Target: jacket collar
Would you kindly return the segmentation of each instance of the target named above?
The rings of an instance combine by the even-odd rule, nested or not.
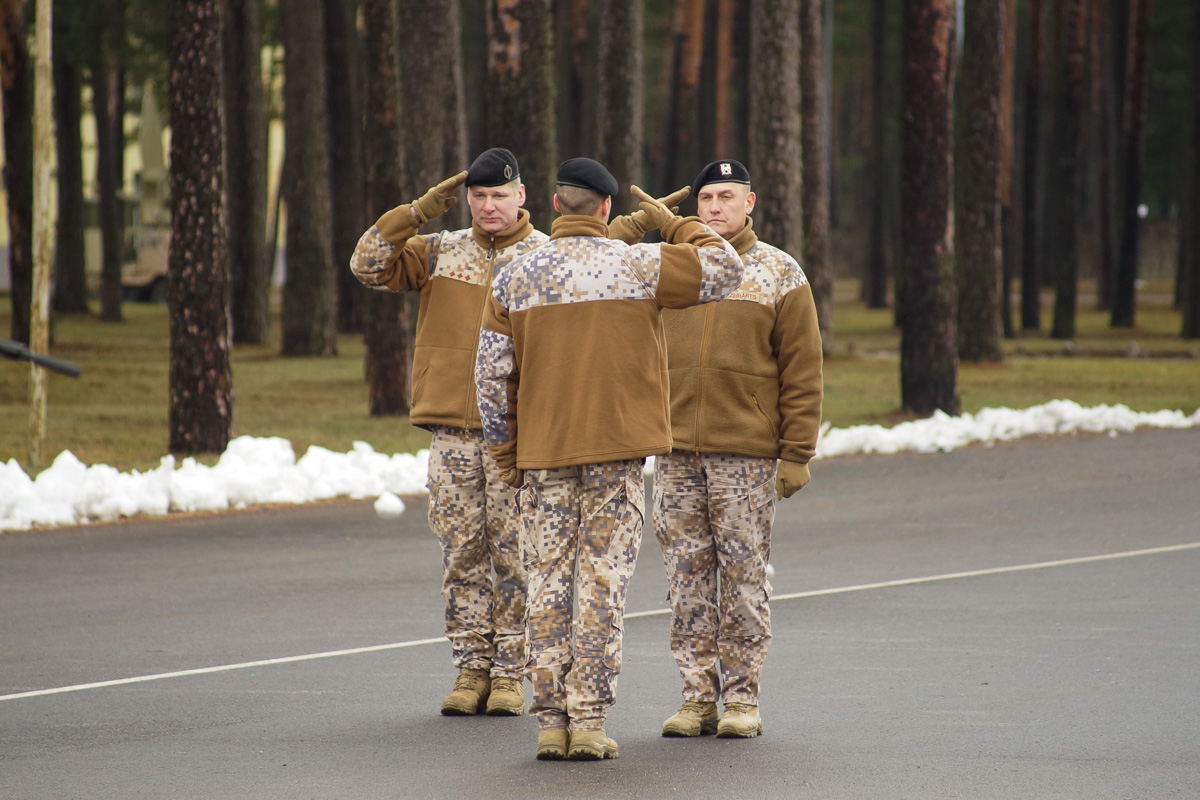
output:
[[[743,255],[751,249],[758,241],[757,237],[752,228],[752,219],[747,217],[745,226],[728,241],[734,248],[739,256]]]
[[[584,215],[565,215],[557,218],[552,222],[550,238],[555,239],[578,236],[608,237],[608,228],[606,223],[598,218]]]
[[[512,227],[494,234],[484,231],[472,222],[472,235],[479,246],[486,250],[491,248],[502,249],[512,245],[528,236],[533,230],[528,211],[522,207],[519,211],[517,220]]]

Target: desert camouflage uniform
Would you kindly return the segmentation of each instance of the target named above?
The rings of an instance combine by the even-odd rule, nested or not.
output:
[[[670,644],[684,681],[683,694],[685,701],[758,703],[760,671],[771,643],[769,600],[771,589],[765,571],[770,555],[770,534],[775,512],[776,460],[726,454],[676,452],[656,460],[654,483],[654,532],[663,549],[672,612]]]
[[[670,451],[666,365],[661,316],[663,307],[686,307],[723,298],[741,282],[742,268],[732,247],[696,219],[673,221],[662,231],[669,244],[631,245],[607,239],[607,225],[591,217],[565,216],[554,221],[550,243],[514,262],[498,277],[481,335],[476,374],[484,432],[499,466],[525,469],[527,483],[521,497],[526,522],[525,563],[528,578],[530,666],[533,696],[530,712],[542,728],[601,729],[615,698],[626,592],[640,545],[644,513],[643,458]],[[578,621],[571,625],[577,594],[580,607]]]
[[[421,292],[413,362],[413,401],[409,421],[432,432],[428,484],[430,493],[429,522],[442,547],[446,634],[451,643],[453,664],[459,668],[490,669],[493,677],[523,678],[526,663],[524,574],[520,558],[520,529],[514,490],[499,479],[499,472],[483,438],[473,375],[481,321],[495,276],[512,260],[545,242],[548,237],[533,228],[523,208],[513,228],[492,235],[476,228],[420,235],[408,203],[391,210],[363,235],[351,259],[351,269],[366,287],[381,290]]]
[[[795,260],[782,251],[758,241],[748,218],[746,227],[729,241],[742,256],[746,269],[743,284],[725,300],[702,308],[664,312],[670,368],[671,414],[674,448],[670,455],[656,458],[654,481],[654,531],[663,549],[672,613],[670,643],[684,682],[684,701],[758,704],[761,671],[771,640],[769,601],[771,588],[766,575],[775,510],[777,458],[806,464],[815,450],[822,392],[820,337],[810,285]]]

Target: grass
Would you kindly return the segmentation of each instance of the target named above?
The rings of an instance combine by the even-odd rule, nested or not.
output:
[[[1105,314],[1080,305],[1076,355],[1062,356],[1064,343],[1039,334],[1003,341],[1005,360],[998,363],[960,365],[959,386],[963,412],[999,406],[1023,408],[1055,399],[1071,399],[1085,406],[1122,403],[1137,411],[1179,409],[1191,414],[1200,404],[1200,342],[1179,339],[1180,317],[1169,305],[1164,287],[1151,287],[1140,300],[1136,329],[1110,329]],[[66,449],[86,464],[106,463],[123,471],[152,469],[167,452],[168,327],[165,306],[125,304],[123,323],[104,323],[91,316],[64,316],[56,320],[52,354],[83,367],[77,380],[47,372],[48,425],[44,464]],[[383,453],[412,452],[428,445],[429,435],[401,418],[371,418],[367,412],[367,392],[362,369],[364,349],[360,335],[339,335],[337,358],[279,358],[277,319],[273,341],[262,346],[236,348],[233,355],[235,435],[278,436],[291,441],[298,458],[312,445],[344,453],[359,439]],[[892,310],[867,310],[857,298],[857,282],[839,282],[835,318],[835,352],[825,361],[824,419],[836,427],[870,423],[891,424],[913,417],[900,409],[898,354],[900,334],[892,325]],[[29,474],[33,472],[28,456],[28,365],[0,359],[0,462],[15,458]],[[9,330],[9,302],[0,301],[0,327]],[[1131,341],[1149,357],[1122,357]],[[207,454],[198,460],[212,465],[218,456]]]

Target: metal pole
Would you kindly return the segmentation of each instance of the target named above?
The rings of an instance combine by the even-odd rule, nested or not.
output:
[[[35,353],[47,353],[49,344],[48,323],[52,240],[53,236],[50,214],[52,135],[51,0],[37,0],[34,52],[33,162],[34,166],[32,238],[33,260],[33,283],[30,336],[31,350]],[[36,470],[42,466],[46,431],[46,404],[45,373],[43,367],[31,361],[30,423],[30,463]]]

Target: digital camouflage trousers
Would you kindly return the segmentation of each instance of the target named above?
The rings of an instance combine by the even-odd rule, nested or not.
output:
[[[761,670],[771,641],[769,598],[771,590],[766,574],[775,509],[776,460],[731,455],[676,452],[656,459],[654,475],[654,530],[663,550],[671,610],[670,646],[683,678],[684,701],[758,703]]]
[[[530,710],[542,729],[568,727],[574,730],[594,730],[603,727],[608,710],[615,701],[621,662],[623,617],[628,587],[640,547],[644,517],[644,486],[641,459],[526,472],[527,483],[521,494],[527,528],[524,557],[529,584],[529,609],[528,620],[532,698]],[[576,599],[579,607],[578,619],[573,621]]]
[[[429,522],[440,542],[443,560],[442,590],[445,607],[445,630],[452,647],[452,661],[457,668],[490,669],[493,676],[523,679],[528,655],[525,632],[525,577],[521,559],[521,526],[517,516],[516,491],[500,480],[495,462],[488,453],[482,432],[437,426],[433,432],[428,470]]]

